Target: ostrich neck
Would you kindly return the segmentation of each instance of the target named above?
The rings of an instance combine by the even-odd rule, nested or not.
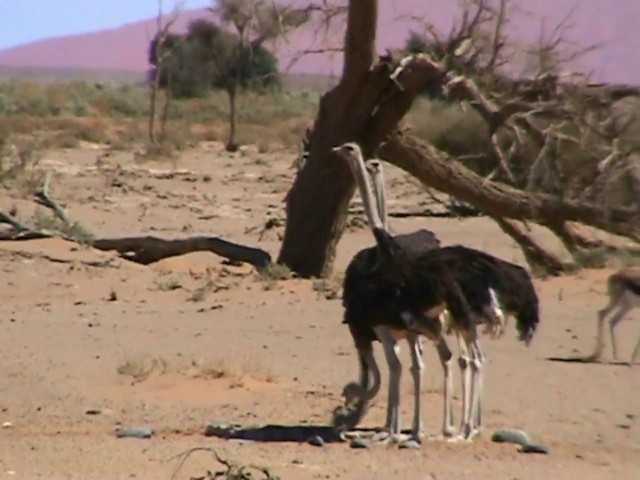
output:
[[[382,165],[379,161],[374,165],[369,165],[373,168],[367,170],[372,181],[373,190],[379,215],[382,223],[385,230],[389,231],[385,188],[384,181],[384,173]]]
[[[350,158],[348,162],[354,177],[358,189],[362,198],[363,207],[371,228],[374,229],[386,230],[380,217],[379,213],[375,207],[375,201],[371,186],[369,183],[366,167],[361,155]]]

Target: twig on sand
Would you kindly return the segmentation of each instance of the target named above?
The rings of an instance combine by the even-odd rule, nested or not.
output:
[[[191,480],[212,480],[216,479],[229,480],[256,480],[259,478],[266,480],[279,480],[279,477],[275,476],[266,468],[253,465],[241,465],[222,458],[214,449],[207,447],[196,447],[185,451],[169,459],[169,461],[177,459],[177,463],[172,473],[171,480],[175,480],[180,471],[189,457],[196,452],[207,452],[211,454],[219,464],[223,466],[223,469],[215,472],[207,471],[205,475],[200,477],[192,477]],[[251,472],[259,474],[256,478]]]

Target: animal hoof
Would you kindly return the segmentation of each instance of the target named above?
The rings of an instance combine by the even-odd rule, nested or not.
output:
[[[466,435],[459,434],[452,437],[446,438],[446,441],[450,443],[471,443],[471,439],[466,436]]]
[[[413,438],[400,442],[398,446],[399,449],[411,449],[416,450],[421,448],[421,443],[417,440]]]

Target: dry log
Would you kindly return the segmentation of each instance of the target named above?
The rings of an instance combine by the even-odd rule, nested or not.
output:
[[[136,237],[130,237],[103,239],[95,239],[90,243],[94,248],[105,251],[116,250],[122,257],[131,261],[145,265],[156,262],[165,258],[182,255],[194,252],[205,251],[211,252],[235,262],[249,263],[259,269],[267,268],[272,262],[270,254],[261,249],[236,244],[217,237],[202,236],[179,239],[166,239],[150,236],[140,236]]]

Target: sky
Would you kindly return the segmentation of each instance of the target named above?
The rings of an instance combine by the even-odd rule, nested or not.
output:
[[[0,0],[0,15],[3,25],[0,29],[0,50],[46,38],[65,35],[71,35],[117,27],[126,23],[142,20],[155,16],[158,10],[158,0]],[[184,9],[200,8],[212,5],[212,0],[184,0]],[[169,13],[177,2],[173,0],[163,0],[163,9]]]

